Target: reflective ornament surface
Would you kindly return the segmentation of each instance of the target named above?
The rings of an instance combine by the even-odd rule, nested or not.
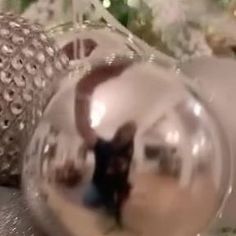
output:
[[[236,72],[236,63],[234,59],[228,58],[207,57],[203,57],[184,63],[179,66],[182,72],[189,76],[192,80],[206,96],[209,104],[221,120],[225,130],[229,138],[232,149],[233,159],[234,157],[233,165],[231,166],[235,171],[236,165],[235,159],[236,155],[236,112],[234,108],[234,102],[236,99],[236,92],[235,94],[236,82],[235,78]],[[236,181],[236,172],[233,170],[233,184],[231,190],[231,195],[229,200],[224,210],[221,215],[222,217],[220,223],[223,226],[227,225],[231,227],[235,227],[235,220],[236,216],[235,212],[236,202]]]
[[[54,43],[45,34],[40,26],[33,24],[22,18],[11,14],[0,14],[0,161],[0,185],[18,185],[20,172],[21,157],[34,129],[40,118],[45,108],[56,89],[60,80],[67,72],[68,61],[64,60],[65,56],[55,48]],[[58,63],[62,64],[60,70],[54,65]]]
[[[24,161],[23,182],[24,194],[35,218],[49,235],[66,236],[102,236],[106,235],[117,236],[191,236],[203,231],[216,216],[224,201],[229,187],[230,171],[230,150],[220,123],[211,109],[186,82],[185,77],[155,64],[136,59],[115,56],[109,60],[97,61],[91,64],[91,70],[80,79],[75,70],[50,103],[41,122],[36,130],[26,153]]]

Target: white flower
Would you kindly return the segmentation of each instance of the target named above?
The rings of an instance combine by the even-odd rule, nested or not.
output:
[[[165,28],[170,26],[174,24],[176,25],[182,24],[186,21],[186,17],[185,13],[187,9],[187,5],[181,0],[146,0],[147,5],[152,9],[153,13],[154,20],[153,25],[155,30],[164,30]]]
[[[40,23],[44,25],[46,25],[52,22],[59,22],[63,14],[63,8],[64,0],[53,0],[55,1],[47,0],[38,0],[37,2],[33,4],[23,13],[23,17],[30,19],[31,21]]]
[[[208,45],[206,41],[204,33],[197,29],[193,28],[189,23],[189,11],[191,10],[191,6],[189,4],[189,0],[146,0],[146,2],[151,9],[154,18],[153,23],[153,31],[161,36],[162,41],[174,55],[177,59],[184,60],[188,59],[192,57],[196,57],[206,55],[211,55],[212,51]]]

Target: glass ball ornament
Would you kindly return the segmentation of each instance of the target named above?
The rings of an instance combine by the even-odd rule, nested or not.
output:
[[[221,121],[228,136],[232,151],[232,155],[235,160],[236,153],[236,121],[236,113],[233,107],[233,103],[236,99],[235,89],[236,87],[236,82],[235,78],[236,70],[236,61],[232,58],[204,57],[202,57],[183,63],[179,64],[179,69],[185,74],[197,85],[205,95],[209,104],[215,112]],[[236,194],[235,190],[236,188],[236,184],[233,180],[232,188],[230,192],[232,192],[223,212],[220,224],[224,226],[227,225],[234,227],[235,223],[235,216]],[[236,175],[234,170],[232,173],[232,179],[236,180]],[[231,168],[235,169],[236,165],[235,161],[233,161]]]
[[[29,139],[45,108],[56,89],[60,80],[67,72],[68,60],[65,55],[60,52],[55,46],[52,40],[48,38],[42,28],[36,24],[32,24],[25,19],[9,13],[10,14],[0,14],[0,108],[0,185],[18,185],[20,172],[21,158]]]
[[[214,112],[188,82],[183,75],[176,74],[174,70],[168,70],[153,62],[148,62],[137,57],[120,57],[116,55],[108,60],[101,60],[93,62],[89,71],[81,78],[80,72],[74,71],[51,101],[30,143],[25,155],[23,169],[23,187],[24,195],[35,219],[48,235],[69,236],[102,236],[107,235],[118,236],[193,236],[203,231],[219,212],[226,198],[226,193],[230,185],[230,149],[222,126]]]

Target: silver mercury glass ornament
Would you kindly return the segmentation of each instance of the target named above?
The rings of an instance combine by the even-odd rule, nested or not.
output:
[[[32,24],[25,19],[9,13],[10,14],[0,14],[0,185],[18,185],[19,179],[21,160],[25,148],[44,110],[55,91],[61,78],[67,73],[68,67],[68,60],[55,46],[53,41],[49,39],[41,27],[36,24]]]
[[[49,236],[106,236],[194,236],[202,232],[217,215],[225,200],[230,186],[231,154],[222,126],[214,112],[197,92],[188,83],[185,77],[154,63],[147,62],[134,57],[125,58],[114,55],[103,60],[92,62],[90,71],[79,79],[80,72],[74,72],[51,101],[29,145],[24,159],[23,182],[24,195],[35,218]]]

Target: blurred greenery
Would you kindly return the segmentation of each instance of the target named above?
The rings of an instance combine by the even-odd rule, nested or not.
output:
[[[5,0],[4,3],[4,9],[13,11],[16,10],[17,12],[21,12],[25,10],[30,4],[36,1],[37,0]]]
[[[36,1],[37,0],[21,0],[21,6],[20,7],[21,11],[23,11],[32,3]]]
[[[215,233],[216,236],[236,236],[236,228],[228,227],[224,226],[226,227],[223,227],[217,230]]]
[[[108,9],[124,26],[127,26],[131,12],[132,12],[132,8],[128,6],[127,1],[128,0],[110,0],[111,5],[110,6]]]

